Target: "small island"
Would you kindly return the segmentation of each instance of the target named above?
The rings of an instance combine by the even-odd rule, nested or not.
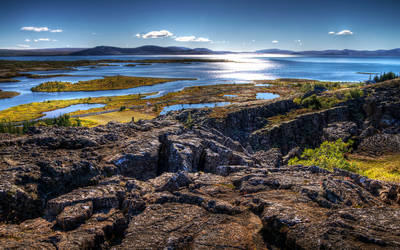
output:
[[[86,81],[79,81],[78,83],[74,83],[57,81],[46,82],[32,88],[31,90],[34,92],[64,92],[87,91],[110,90],[116,90],[133,88],[143,86],[147,86],[174,81],[185,80],[196,80],[192,78],[162,78],[142,77],[120,76],[109,76],[102,79],[97,79]]]
[[[11,98],[19,95],[20,94],[19,92],[11,91],[4,91],[0,90],[0,99],[2,99]]]

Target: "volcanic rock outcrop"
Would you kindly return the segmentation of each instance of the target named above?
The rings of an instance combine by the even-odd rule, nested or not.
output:
[[[228,114],[226,118],[208,118],[209,111],[186,111],[177,112],[151,120],[124,124],[112,123],[94,128],[54,128],[40,127],[32,128],[29,134],[21,137],[3,136],[0,142],[1,155],[0,168],[0,248],[9,249],[270,249],[400,249],[400,185],[371,179],[338,169],[332,172],[313,166],[286,166],[287,159],[299,153],[303,148],[316,146],[324,140],[355,139],[358,152],[373,155],[389,152],[400,152],[400,93],[399,82],[393,81],[364,89],[367,97],[353,100],[334,108],[306,114],[274,126],[266,126],[268,122],[266,118],[285,113],[298,107],[290,100],[251,104]],[[190,112],[194,120],[194,127],[188,128],[183,124]]]

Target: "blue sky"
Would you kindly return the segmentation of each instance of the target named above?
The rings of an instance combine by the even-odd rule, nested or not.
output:
[[[205,47],[216,50],[248,51],[271,48],[298,50],[345,49],[388,49],[400,47],[400,0],[322,0],[318,1],[304,0],[248,0],[244,1],[234,0],[112,0],[63,1],[59,0],[48,1],[2,0],[0,4],[0,48],[34,48],[89,47],[104,45],[124,47],[134,47],[148,44],[166,46]]]

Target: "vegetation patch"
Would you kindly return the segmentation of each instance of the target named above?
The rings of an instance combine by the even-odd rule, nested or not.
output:
[[[369,157],[357,155],[349,155],[348,158],[350,163],[356,166],[361,174],[366,176],[372,179],[377,179],[387,181],[391,181],[400,183],[400,154],[389,154],[391,155],[386,155],[378,157]]]
[[[352,142],[344,142],[340,139],[334,142],[325,141],[318,148],[312,149],[305,149],[300,158],[295,157],[289,160],[289,165],[294,165],[317,166],[331,171],[335,168],[339,168],[365,176],[369,178],[387,181],[400,182],[400,154],[392,154],[374,158],[365,156],[350,154],[351,150]]]
[[[329,92],[325,94],[319,96],[315,94],[304,98],[294,98],[294,102],[304,107],[309,109],[316,110],[327,109],[335,106],[340,103],[345,102],[349,100],[359,98],[365,95],[361,88],[354,87],[349,89],[343,89],[339,91]]]
[[[46,82],[32,88],[31,90],[34,92],[55,92],[78,91],[86,91],[109,90],[128,89],[143,86],[148,86],[167,82],[183,80],[194,80],[196,79],[176,78],[159,78],[141,77],[119,76],[109,76],[102,79],[97,79],[86,81],[80,81],[77,83],[64,82],[56,81]]]
[[[112,121],[117,122],[124,123],[133,121],[146,120],[152,119],[156,117],[156,115],[149,113],[141,112],[137,110],[125,110],[123,111],[109,112],[101,114],[82,117],[81,120],[85,122],[86,121],[90,122],[90,126],[94,126],[107,124],[107,123]]]
[[[305,149],[300,158],[295,157],[289,160],[289,165],[294,165],[317,166],[331,171],[335,168],[338,168],[354,172],[358,172],[356,166],[346,160],[345,155],[346,153],[350,152],[352,142],[344,142],[340,139],[334,142],[325,141],[321,144],[319,148],[311,149]]]
[[[39,126],[48,126],[71,127],[78,127],[82,126],[82,121],[78,118],[72,118],[68,115],[66,114],[56,118],[45,119],[33,121],[25,121],[20,124],[16,124],[11,122],[0,122],[0,133],[20,134],[24,134],[28,131],[30,127]]]
[[[19,82],[19,80],[6,78],[0,78],[0,83],[11,82]]]
[[[0,99],[11,98],[19,95],[20,94],[19,92],[9,91],[4,91],[0,90]]]

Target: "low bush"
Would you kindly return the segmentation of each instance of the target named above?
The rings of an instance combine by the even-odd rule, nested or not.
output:
[[[351,148],[351,142],[346,143],[340,139],[334,142],[324,141],[319,147],[314,149],[305,149],[300,158],[295,157],[289,160],[289,165],[298,165],[313,166],[313,165],[329,170],[333,170],[334,168],[338,168],[350,171],[357,172],[357,169],[355,165],[348,162],[345,157],[345,154],[349,152]]]
[[[325,109],[333,107],[340,103],[345,101],[362,97],[364,94],[363,90],[357,87],[353,88],[351,88],[347,90],[343,90],[333,94],[329,95],[322,95],[318,96],[315,94],[312,95],[302,99],[300,98],[295,98],[293,101],[298,104],[303,106],[305,108],[316,110]]]

